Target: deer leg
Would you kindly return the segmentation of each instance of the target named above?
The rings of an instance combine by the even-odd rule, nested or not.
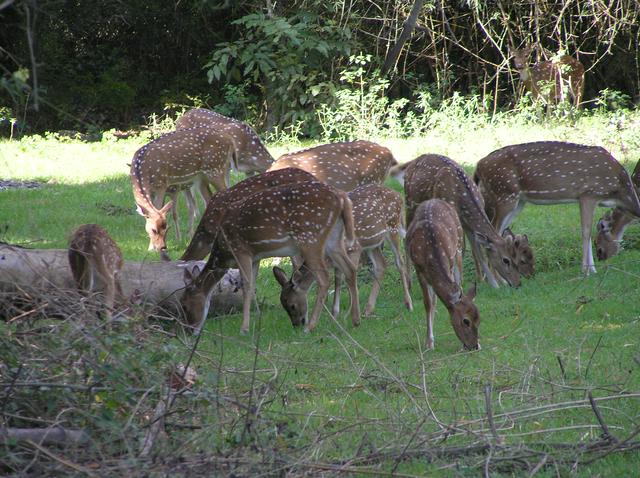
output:
[[[202,179],[198,179],[197,182],[200,193],[206,203],[208,203],[212,196],[211,192],[208,186],[208,182]]]
[[[222,191],[228,188],[228,180],[227,182],[225,176],[214,176],[216,177],[211,177],[209,178],[209,182],[213,185],[217,192]]]
[[[334,270],[335,283],[334,290],[334,298],[332,308],[332,316],[336,319],[338,318],[340,310],[340,295],[342,283],[342,276],[340,270],[336,267]]]
[[[240,333],[244,335],[249,332],[251,303],[255,293],[255,278],[253,274],[253,267],[251,255],[238,253],[236,250],[236,259],[243,282],[243,318]]]
[[[356,267],[350,259],[345,249],[343,241],[338,241],[335,248],[327,252],[334,264],[344,275],[348,286],[350,298],[350,308],[353,327],[360,325],[360,312],[358,295]]]
[[[167,193],[173,203],[172,212],[172,218],[174,223],[176,238],[179,241],[181,241],[180,225],[179,224],[177,200],[178,199],[179,191],[177,188],[174,193]]]
[[[199,210],[197,202],[193,192],[191,189],[187,189],[185,192],[189,217],[188,228],[188,233],[189,237],[192,237],[194,232],[194,225],[196,220],[199,213]],[[176,229],[178,228],[176,222]]]
[[[590,198],[581,197],[579,202],[580,207],[582,238],[582,271],[585,275],[589,275],[589,273],[595,273],[596,271],[594,263],[591,239],[592,224],[595,208],[598,201]]]
[[[396,265],[400,273],[403,290],[405,307],[410,311],[414,310],[410,293],[410,289],[408,271],[402,255],[400,251],[400,238],[398,233],[391,233],[388,237]]]
[[[416,269],[416,274],[422,290],[423,300],[427,322],[427,329],[426,346],[427,350],[434,350],[434,342],[433,323],[435,308],[435,295],[433,290],[429,284],[425,273],[417,268]]]
[[[329,283],[329,277],[323,255],[315,251],[301,251],[305,263],[305,267],[312,273],[315,278],[317,285],[316,300],[309,320],[305,325],[305,332],[310,332],[316,327],[324,302],[328,293]]]
[[[364,314],[366,316],[372,315],[374,311],[378,296],[380,291],[386,265],[385,260],[380,247],[377,247],[366,252],[372,264],[373,270],[374,280],[370,294],[365,307]]]

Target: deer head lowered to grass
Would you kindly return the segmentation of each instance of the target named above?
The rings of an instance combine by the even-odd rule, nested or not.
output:
[[[615,206],[635,217],[640,216],[640,203],[630,176],[608,151],[601,147],[554,141],[543,141],[508,146],[494,151],[478,162],[474,177],[485,200],[487,212],[497,230],[504,231],[522,209],[527,202],[535,204],[554,204],[568,202],[578,202],[580,206],[582,238],[582,269],[585,274],[595,271],[592,248],[590,239],[594,213],[596,205]]]
[[[627,212],[623,209],[618,207],[606,213],[597,223],[597,235],[595,240],[596,252],[598,260],[605,260],[615,255],[619,252],[622,239],[625,229],[637,218]],[[640,162],[637,162],[635,168],[631,175],[631,179],[638,194],[640,191]]]
[[[471,244],[478,276],[484,274],[491,285],[497,288],[498,282],[493,270],[513,287],[520,286],[520,272],[516,260],[523,254],[516,249],[512,236],[501,237],[491,224],[485,213],[483,200],[476,186],[463,169],[448,157],[435,154],[425,154],[405,164],[392,168],[390,175],[403,181],[405,190],[406,214],[407,218],[406,223],[410,224],[416,209],[423,201],[438,198],[446,201],[454,207],[458,214],[465,233]],[[524,247],[524,240],[517,245]],[[529,259],[534,260],[531,254]],[[532,263],[529,268],[534,268]]]
[[[133,157],[130,173],[134,197],[139,213],[144,216],[146,221],[145,228],[150,238],[149,250],[158,250],[166,259],[166,236],[167,226],[166,215],[173,205],[172,201],[162,206],[165,194],[170,186],[193,183],[198,186],[204,198],[208,200],[211,195],[207,184],[212,184],[219,191],[229,186],[229,173],[231,165],[236,161],[236,147],[232,138],[226,134],[217,132],[207,128],[193,128],[168,133],[140,148]]]
[[[404,223],[402,215],[402,199],[398,193],[378,184],[370,184],[356,188],[348,194],[352,202],[356,242],[349,255],[356,268],[359,264],[361,253],[365,252],[373,263],[374,283],[363,314],[368,315],[373,313],[386,266],[381,248],[386,239],[390,245],[400,276],[404,294],[405,307],[411,311],[413,307],[410,295],[408,274],[400,249],[400,237],[404,232]],[[293,322],[299,321],[307,314],[307,294],[314,280],[313,274],[304,264],[301,269],[293,272],[291,280],[287,278],[283,270],[277,267],[273,268],[274,275],[281,287],[280,301]],[[334,318],[338,316],[340,308],[340,271],[336,268],[334,301],[332,310]]]
[[[351,316],[354,327],[360,323],[360,316],[355,268],[347,254],[344,242],[352,244],[355,239],[351,201],[345,193],[325,184],[314,181],[307,182],[287,184],[259,191],[240,201],[230,204],[220,226],[207,263],[201,273],[186,287],[181,303],[189,322],[199,332],[208,312],[208,298],[213,288],[228,267],[237,266],[243,279],[243,320],[240,333],[249,332],[251,302],[255,292],[255,284],[259,263],[262,258],[301,255],[307,267],[313,274],[318,285],[316,302],[309,320],[303,319],[307,332],[315,328],[328,291],[329,279],[325,256],[345,275],[351,298]],[[297,320],[292,325],[301,325]]]
[[[461,286],[462,272],[463,231],[456,209],[447,202],[440,199],[431,199],[420,204],[415,210],[407,232],[405,245],[408,255],[413,263],[421,286],[427,319],[427,332],[426,347],[432,350],[434,346],[433,321],[436,308],[436,295],[443,303],[449,312],[450,320],[456,334],[466,350],[475,350],[480,348],[478,336],[480,318],[477,308],[473,302],[476,292],[475,284],[464,294]]]

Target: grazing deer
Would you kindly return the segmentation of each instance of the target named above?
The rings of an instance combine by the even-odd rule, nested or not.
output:
[[[527,202],[535,204],[552,204],[568,202],[578,202],[580,206],[582,237],[582,269],[585,274],[595,271],[592,248],[590,239],[594,212],[596,205],[617,206],[634,216],[640,216],[640,203],[629,174],[605,148],[555,141],[545,141],[512,145],[496,150],[478,162],[474,177],[485,199],[487,212],[494,225],[500,232],[507,228]]]
[[[573,99],[574,106],[579,107],[583,98],[585,69],[581,62],[568,55],[561,55],[549,61],[541,61],[529,66],[529,57],[534,47],[530,45],[520,49],[510,49],[510,54],[514,59],[514,65],[526,90],[530,92],[535,100],[542,100],[546,106],[560,102],[565,101],[567,91]]]
[[[397,164],[390,150],[373,142],[360,140],[356,141],[326,144],[283,155],[270,167],[269,171],[292,167],[302,169],[312,174],[320,181],[345,191],[350,191],[361,185],[372,183],[382,183],[385,179],[391,166]]]
[[[382,250],[383,243],[387,240],[391,247],[400,275],[404,293],[404,302],[407,309],[413,310],[408,283],[409,283],[406,267],[400,249],[400,236],[405,233],[402,212],[402,200],[399,194],[381,185],[369,184],[357,188],[348,194],[352,203],[356,242],[349,255],[357,270],[362,251],[367,254],[373,265],[374,281],[364,312],[365,316],[373,314],[386,266]],[[273,267],[273,273],[281,287],[280,301],[294,323],[307,315],[307,293],[313,283],[314,277],[310,270],[304,266],[293,274],[291,280],[287,278],[283,270],[277,267]],[[332,311],[335,318],[339,315],[340,303],[341,274],[336,268],[335,275],[335,291]]]
[[[233,138],[237,148],[237,162],[233,165],[237,171],[248,173],[264,173],[274,161],[273,157],[268,151],[254,130],[248,125],[238,120],[224,116],[214,111],[203,108],[194,108],[184,113],[175,123],[176,130],[187,129],[197,127],[208,127],[227,134]]]
[[[620,245],[624,232],[628,225],[636,219],[634,216],[630,215],[621,208],[617,208],[606,212],[604,216],[597,222],[597,234],[595,242],[596,248],[596,253],[598,260],[605,260],[617,254],[620,249]],[[634,185],[637,194],[640,194],[640,160],[636,165],[631,175],[631,179]]]
[[[476,286],[471,287],[465,295],[461,287],[462,273],[462,252],[464,248],[462,226],[455,208],[442,199],[432,199],[422,203],[416,208],[407,232],[405,245],[408,255],[413,262],[422,291],[427,321],[427,333],[426,348],[432,350],[434,346],[433,321],[436,309],[436,294],[447,308],[454,331],[467,350],[479,350],[478,332],[480,317],[473,300],[476,293]]]
[[[229,206],[235,202],[242,201],[252,194],[262,190],[286,184],[310,181],[314,181],[315,177],[311,174],[297,168],[286,168],[280,170],[268,172],[248,178],[223,191],[216,193],[208,202],[204,213],[186,250],[180,259],[184,261],[204,259],[210,251],[218,233],[220,225]]]
[[[204,198],[209,199],[211,195],[207,184],[212,184],[219,191],[229,186],[230,165],[236,161],[236,147],[232,137],[206,128],[192,128],[168,133],[142,147],[136,152],[132,161],[130,174],[135,201],[138,207],[138,212],[146,218],[145,227],[150,238],[149,250],[159,250],[164,260],[169,257],[166,254],[166,234],[167,226],[166,215],[173,205],[173,201],[161,206],[169,186],[185,184],[196,184]]]
[[[391,174],[404,180],[407,224],[411,223],[416,208],[425,200],[438,198],[446,201],[454,207],[458,214],[466,235],[470,242],[478,276],[482,278],[482,272],[493,287],[498,287],[498,283],[491,269],[492,268],[513,287],[520,287],[520,276],[516,261],[518,255],[511,236],[501,237],[491,224],[485,212],[483,200],[476,186],[463,169],[456,163],[447,157],[434,154],[425,154],[406,164],[392,169]]]
[[[86,224],[79,227],[73,234],[70,241],[68,252],[68,259],[70,268],[75,281],[79,289],[89,292],[103,291],[107,319],[111,318],[111,313],[116,299],[120,301],[124,298],[118,275],[123,267],[123,259],[121,251],[105,229],[96,224]]]
[[[225,268],[237,265],[243,279],[243,320],[240,333],[249,332],[251,302],[255,292],[255,282],[259,264],[262,258],[300,255],[318,283],[316,302],[309,321],[304,320],[307,332],[313,330],[317,324],[329,286],[325,255],[345,274],[351,298],[351,318],[354,326],[359,325],[360,317],[355,267],[349,258],[345,249],[344,238],[350,246],[355,240],[351,201],[345,193],[325,184],[315,181],[287,184],[254,193],[243,201],[229,205],[205,268],[186,288],[181,301],[188,322],[199,332],[207,315],[210,291],[224,273]],[[301,322],[292,320],[294,327]]]

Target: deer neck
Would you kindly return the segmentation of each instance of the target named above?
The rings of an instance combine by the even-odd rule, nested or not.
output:
[[[150,213],[159,213],[149,196],[150,186],[147,178],[145,178],[143,171],[143,163],[137,155],[135,156],[132,162],[131,169],[131,174],[132,178],[134,199],[138,207],[146,209]]]

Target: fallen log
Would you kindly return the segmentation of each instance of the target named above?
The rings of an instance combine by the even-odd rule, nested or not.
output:
[[[8,245],[0,244],[0,292],[10,293],[22,289],[31,291],[59,289],[64,290],[75,290],[76,286],[70,270],[66,249],[31,249]],[[179,316],[179,301],[185,288],[184,275],[185,267],[191,271],[195,267],[202,268],[204,261],[142,262],[127,261],[119,276],[124,295],[133,303],[152,308],[157,307],[169,314]],[[242,283],[238,269],[230,269],[216,287],[212,296],[211,313],[215,315],[225,314],[232,310],[240,309],[242,305]]]

